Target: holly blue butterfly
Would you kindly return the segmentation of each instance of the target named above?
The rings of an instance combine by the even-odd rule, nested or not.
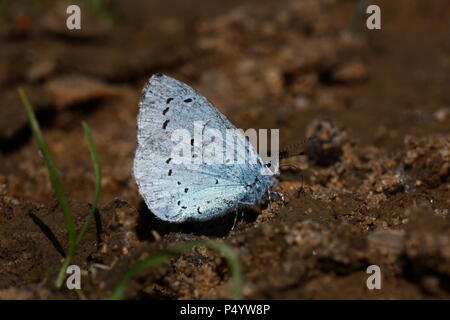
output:
[[[187,85],[165,75],[158,74],[152,76],[144,88],[137,119],[137,147],[135,155],[133,172],[140,193],[151,211],[159,218],[166,221],[179,223],[192,220],[203,221],[218,217],[238,208],[257,205],[274,186],[276,181],[273,175],[263,173],[267,167],[246,137],[217,109],[202,95]],[[196,138],[195,127],[196,122],[205,125],[200,133],[205,133],[206,129],[217,134],[205,139],[219,147],[210,152],[205,151],[205,142],[198,144],[192,138],[187,141],[177,141],[174,137],[180,129]],[[222,155],[232,145],[236,151],[231,157]],[[251,162],[228,161],[240,158],[244,153],[247,159],[256,160]],[[185,158],[177,158],[176,148],[186,151]],[[227,139],[226,130],[233,130],[237,133],[231,139]],[[179,161],[189,157],[188,161]]]

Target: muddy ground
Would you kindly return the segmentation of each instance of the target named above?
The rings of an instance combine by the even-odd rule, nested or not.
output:
[[[364,14],[359,16],[355,0],[216,1],[198,0],[187,6],[185,1],[106,1],[106,7],[95,10],[88,1],[0,1],[0,299],[102,299],[109,296],[122,275],[135,261],[162,247],[215,236],[236,249],[244,270],[244,298],[252,299],[409,299],[450,298],[450,134],[450,39],[448,35],[449,1],[375,1],[382,9],[382,30],[366,30]],[[278,201],[245,212],[233,230],[233,215],[203,224],[173,225],[157,220],[143,203],[130,172],[135,148],[137,103],[144,84],[153,73],[163,72],[188,83],[209,98],[238,128],[280,128],[280,145],[290,153],[305,151],[306,155],[283,160],[279,191],[285,193],[286,205]],[[74,260],[83,270],[82,291],[56,290],[53,284],[67,245],[64,221],[52,191],[44,163],[33,140],[16,89],[23,86],[33,104],[57,164],[79,227],[88,211],[93,192],[94,174],[80,122],[85,119],[92,128],[103,171],[100,209]],[[230,273],[224,259],[214,251],[198,248],[166,264],[141,272],[128,287],[127,299],[207,299],[230,298]],[[67,31],[65,7],[79,2],[82,9],[82,31]],[[382,269],[382,289],[367,290],[367,266],[376,264]]]

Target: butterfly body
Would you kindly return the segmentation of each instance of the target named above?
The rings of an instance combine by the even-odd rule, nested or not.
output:
[[[150,210],[162,220],[179,223],[191,220],[203,221],[218,217],[234,209],[258,204],[275,184],[274,176],[262,174],[265,168],[264,163],[243,134],[236,133],[233,141],[225,138],[227,130],[237,130],[235,126],[203,96],[187,85],[167,76],[161,75],[153,75],[143,90],[143,96],[140,102],[137,123],[137,144],[133,171],[140,192]],[[205,136],[198,139],[196,128],[198,123],[203,124],[202,134],[210,132],[221,133],[214,139]],[[173,137],[180,130],[195,137],[186,141],[178,141]],[[254,162],[228,162],[243,154],[253,156]],[[188,161],[178,161],[174,152],[178,147],[190,154],[184,156]],[[226,160],[225,151],[231,146],[237,152]],[[218,145],[211,154],[204,151],[208,143]]]

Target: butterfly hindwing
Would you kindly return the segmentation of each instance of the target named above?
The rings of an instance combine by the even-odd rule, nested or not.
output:
[[[179,163],[174,160],[173,151],[176,146],[181,146],[191,151],[191,157],[201,154],[204,160],[208,160],[209,155],[202,152],[203,145],[198,146],[191,141],[176,141],[172,140],[174,131],[178,129],[187,130],[194,138],[194,123],[201,122],[206,128],[218,130],[222,135],[218,142],[223,142],[224,148],[232,142],[225,139],[225,130],[236,129],[207,99],[185,84],[164,75],[154,75],[144,89],[138,117],[138,143],[134,164],[134,173],[140,192],[149,208],[161,219],[176,222],[182,222],[190,219],[197,220],[206,220],[224,213],[230,209],[239,205],[241,201],[249,198],[249,181],[258,181],[259,167],[242,164],[208,163],[191,161]],[[236,134],[235,147],[238,151],[244,149],[260,158],[244,136]]]

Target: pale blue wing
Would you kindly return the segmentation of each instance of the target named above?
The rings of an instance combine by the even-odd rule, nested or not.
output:
[[[207,99],[185,84],[164,75],[154,75],[144,89],[138,117],[138,143],[134,164],[134,174],[140,192],[149,208],[160,218],[167,221],[182,222],[190,219],[205,220],[222,214],[244,202],[256,203],[261,198],[261,194],[273,183],[273,178],[260,175],[261,161],[253,147],[242,134],[236,136],[236,150],[245,150],[258,158],[258,164],[253,165],[243,164],[238,165],[193,163],[175,164],[172,158],[172,152],[175,145],[181,143],[170,140],[175,129],[186,129],[194,136],[194,123],[201,120],[207,127],[223,132],[227,129],[237,129]],[[192,141],[186,141],[184,145],[194,151],[194,155],[198,150],[192,146]],[[231,142],[224,139],[226,146]]]

